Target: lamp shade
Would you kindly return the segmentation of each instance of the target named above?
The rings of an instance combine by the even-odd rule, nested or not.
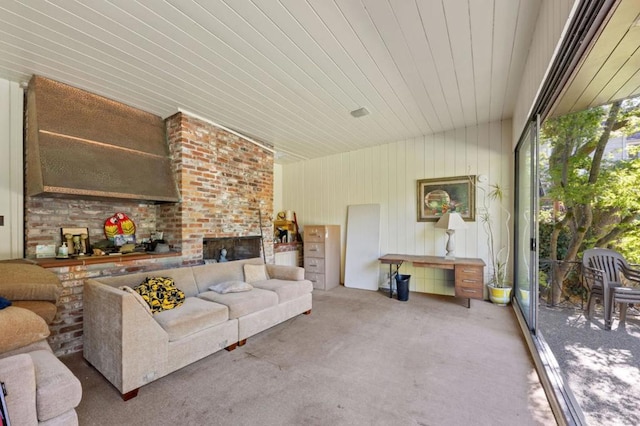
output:
[[[460,214],[455,212],[451,213],[447,212],[439,219],[435,226],[436,228],[452,230],[462,229],[466,228],[466,224]]]

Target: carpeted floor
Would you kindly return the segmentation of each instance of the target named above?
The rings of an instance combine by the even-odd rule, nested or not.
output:
[[[61,358],[83,383],[83,399],[77,410],[81,425],[471,425],[556,425],[511,308],[498,307],[487,302],[473,301],[469,310],[461,300],[450,297],[411,293],[408,302],[400,302],[383,293],[339,287],[328,292],[314,291],[313,311],[310,316],[301,315],[249,339],[246,345],[231,352],[221,351],[141,388],[137,398],[123,403],[118,392],[78,354]]]

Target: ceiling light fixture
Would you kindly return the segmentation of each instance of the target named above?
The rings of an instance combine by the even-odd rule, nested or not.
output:
[[[368,115],[369,113],[369,112],[365,107],[361,107],[361,108],[351,111],[350,113],[353,117],[357,118]]]

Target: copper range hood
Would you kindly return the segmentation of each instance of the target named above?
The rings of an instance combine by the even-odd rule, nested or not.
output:
[[[27,96],[27,122],[26,145],[27,173],[26,184],[28,196],[54,196],[92,198],[114,198],[158,202],[179,202],[179,194],[171,167],[164,125],[162,118],[88,92],[35,75],[30,81]]]

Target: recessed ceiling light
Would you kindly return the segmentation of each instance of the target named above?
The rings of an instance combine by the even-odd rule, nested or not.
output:
[[[353,117],[357,118],[368,115],[369,113],[369,112],[365,107],[361,107],[361,108],[351,111],[350,113]]]

